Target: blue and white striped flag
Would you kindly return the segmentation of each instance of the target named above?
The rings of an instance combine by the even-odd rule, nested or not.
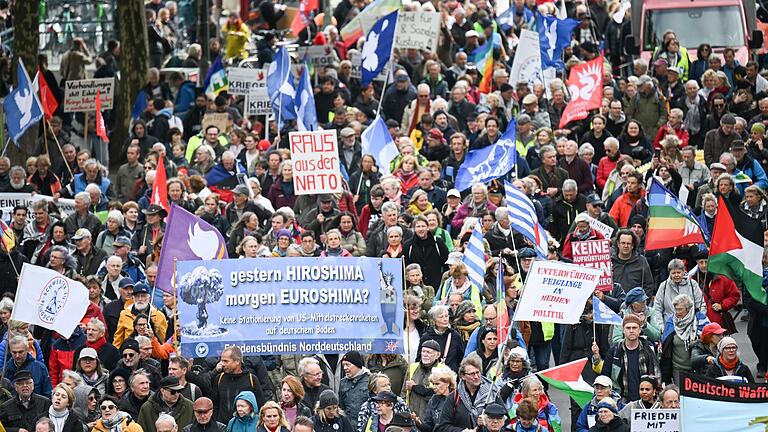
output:
[[[470,282],[478,287],[482,292],[484,284],[485,267],[486,263],[485,256],[485,250],[483,241],[482,224],[480,219],[478,219],[474,229],[465,249],[462,261],[466,265],[469,275],[468,275]]]
[[[509,182],[505,180],[505,192],[510,221],[512,227],[532,243],[537,254],[541,258],[546,259],[548,247],[548,236],[546,232],[539,223],[533,204],[528,196],[514,186]]]

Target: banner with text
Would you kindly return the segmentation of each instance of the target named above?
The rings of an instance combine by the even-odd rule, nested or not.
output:
[[[230,68],[227,70],[228,86],[228,95],[244,96],[248,95],[251,88],[261,82],[266,87],[266,72],[264,69],[242,68]]]
[[[529,321],[568,324],[575,324],[579,322],[587,300],[593,293],[603,272],[596,269],[554,261],[534,261],[525,282],[520,300],[515,312],[514,321]]]
[[[571,243],[574,264],[590,267],[601,270],[602,273],[596,289],[605,292],[609,292],[613,289],[612,272],[612,263],[610,255],[610,241],[605,238],[600,240],[576,241]]]
[[[613,236],[614,229],[608,225],[595,219],[588,215],[586,215],[589,221],[590,227],[603,234],[606,239],[611,239]]]
[[[337,137],[335,128],[330,130],[295,132],[289,132],[289,139],[293,169],[293,178],[296,195],[303,195],[325,193],[338,193],[342,191],[342,180],[340,166]]]
[[[680,409],[634,409],[632,412],[630,422],[632,432],[680,432]]]
[[[314,45],[310,46],[301,46],[296,48],[296,57],[302,64],[310,63],[315,66],[324,67],[328,67],[333,66],[334,60],[334,56],[332,48],[326,45]]]
[[[408,48],[432,51],[436,50],[440,29],[440,24],[441,18],[439,12],[415,11],[405,12],[401,11],[398,17],[397,25],[395,46],[398,48]]]
[[[400,259],[374,258],[255,258],[217,261],[180,261],[177,265],[177,281],[182,338],[181,342],[182,354],[189,357],[218,356],[225,347],[238,345],[245,355],[340,353],[356,350],[365,353],[387,353],[398,354],[403,352],[403,296],[402,263]]]
[[[95,98],[98,90],[100,98],[102,110],[108,110],[113,109],[114,93],[114,78],[103,78],[101,79],[93,79],[73,81],[66,81],[64,92],[64,112],[78,112],[95,111],[96,107]]]
[[[14,207],[18,205],[25,205],[29,209],[27,213],[27,222],[34,221],[34,213],[32,210],[32,203],[40,200],[53,201],[53,197],[38,194],[24,193],[0,193],[0,210],[2,213],[2,219],[6,224],[10,224],[13,214]],[[61,198],[55,203],[64,217],[71,215],[75,212],[74,200]]]
[[[703,430],[701,425],[706,425],[706,430],[722,432],[764,432],[768,426],[768,387],[765,383],[753,384],[714,379],[682,372],[681,377],[681,426],[683,431]]]
[[[248,90],[244,103],[246,116],[248,117],[256,115],[267,115],[272,112],[271,101],[269,97],[266,83],[267,69],[257,69],[256,81],[251,84]],[[230,86],[232,85],[230,80]]]

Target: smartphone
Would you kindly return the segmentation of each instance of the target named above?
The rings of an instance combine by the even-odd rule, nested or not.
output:
[[[655,149],[654,152],[654,157],[658,159],[659,157],[660,159],[661,151],[660,149],[659,149]]]

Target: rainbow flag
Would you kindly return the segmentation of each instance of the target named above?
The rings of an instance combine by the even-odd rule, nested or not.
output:
[[[0,237],[4,246],[6,251],[10,251],[14,248],[15,244],[15,235],[12,230],[4,221],[0,220],[0,230],[2,233]]]
[[[477,67],[478,71],[482,74],[482,78],[478,86],[479,91],[486,94],[491,92],[491,88],[494,62],[493,57],[493,42],[491,38],[484,44],[473,51],[473,61]]]
[[[658,180],[654,178],[648,191],[649,219],[646,240],[646,250],[662,249],[691,244],[706,243],[705,237],[697,219],[687,206],[661,184]]]
[[[506,342],[511,324],[507,306],[505,300],[504,269],[504,260],[500,254],[499,259],[496,284],[497,284],[497,335],[499,343],[499,347],[502,347]]]
[[[376,0],[365,8],[356,16],[340,29],[340,35],[346,47],[350,47],[361,37],[368,33],[373,25],[382,17],[400,8],[401,6],[401,0]]]

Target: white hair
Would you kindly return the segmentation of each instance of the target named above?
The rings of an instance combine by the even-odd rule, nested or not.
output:
[[[176,428],[177,424],[175,418],[169,414],[165,413],[160,413],[155,423],[156,427],[164,423],[171,425],[172,428]]]

